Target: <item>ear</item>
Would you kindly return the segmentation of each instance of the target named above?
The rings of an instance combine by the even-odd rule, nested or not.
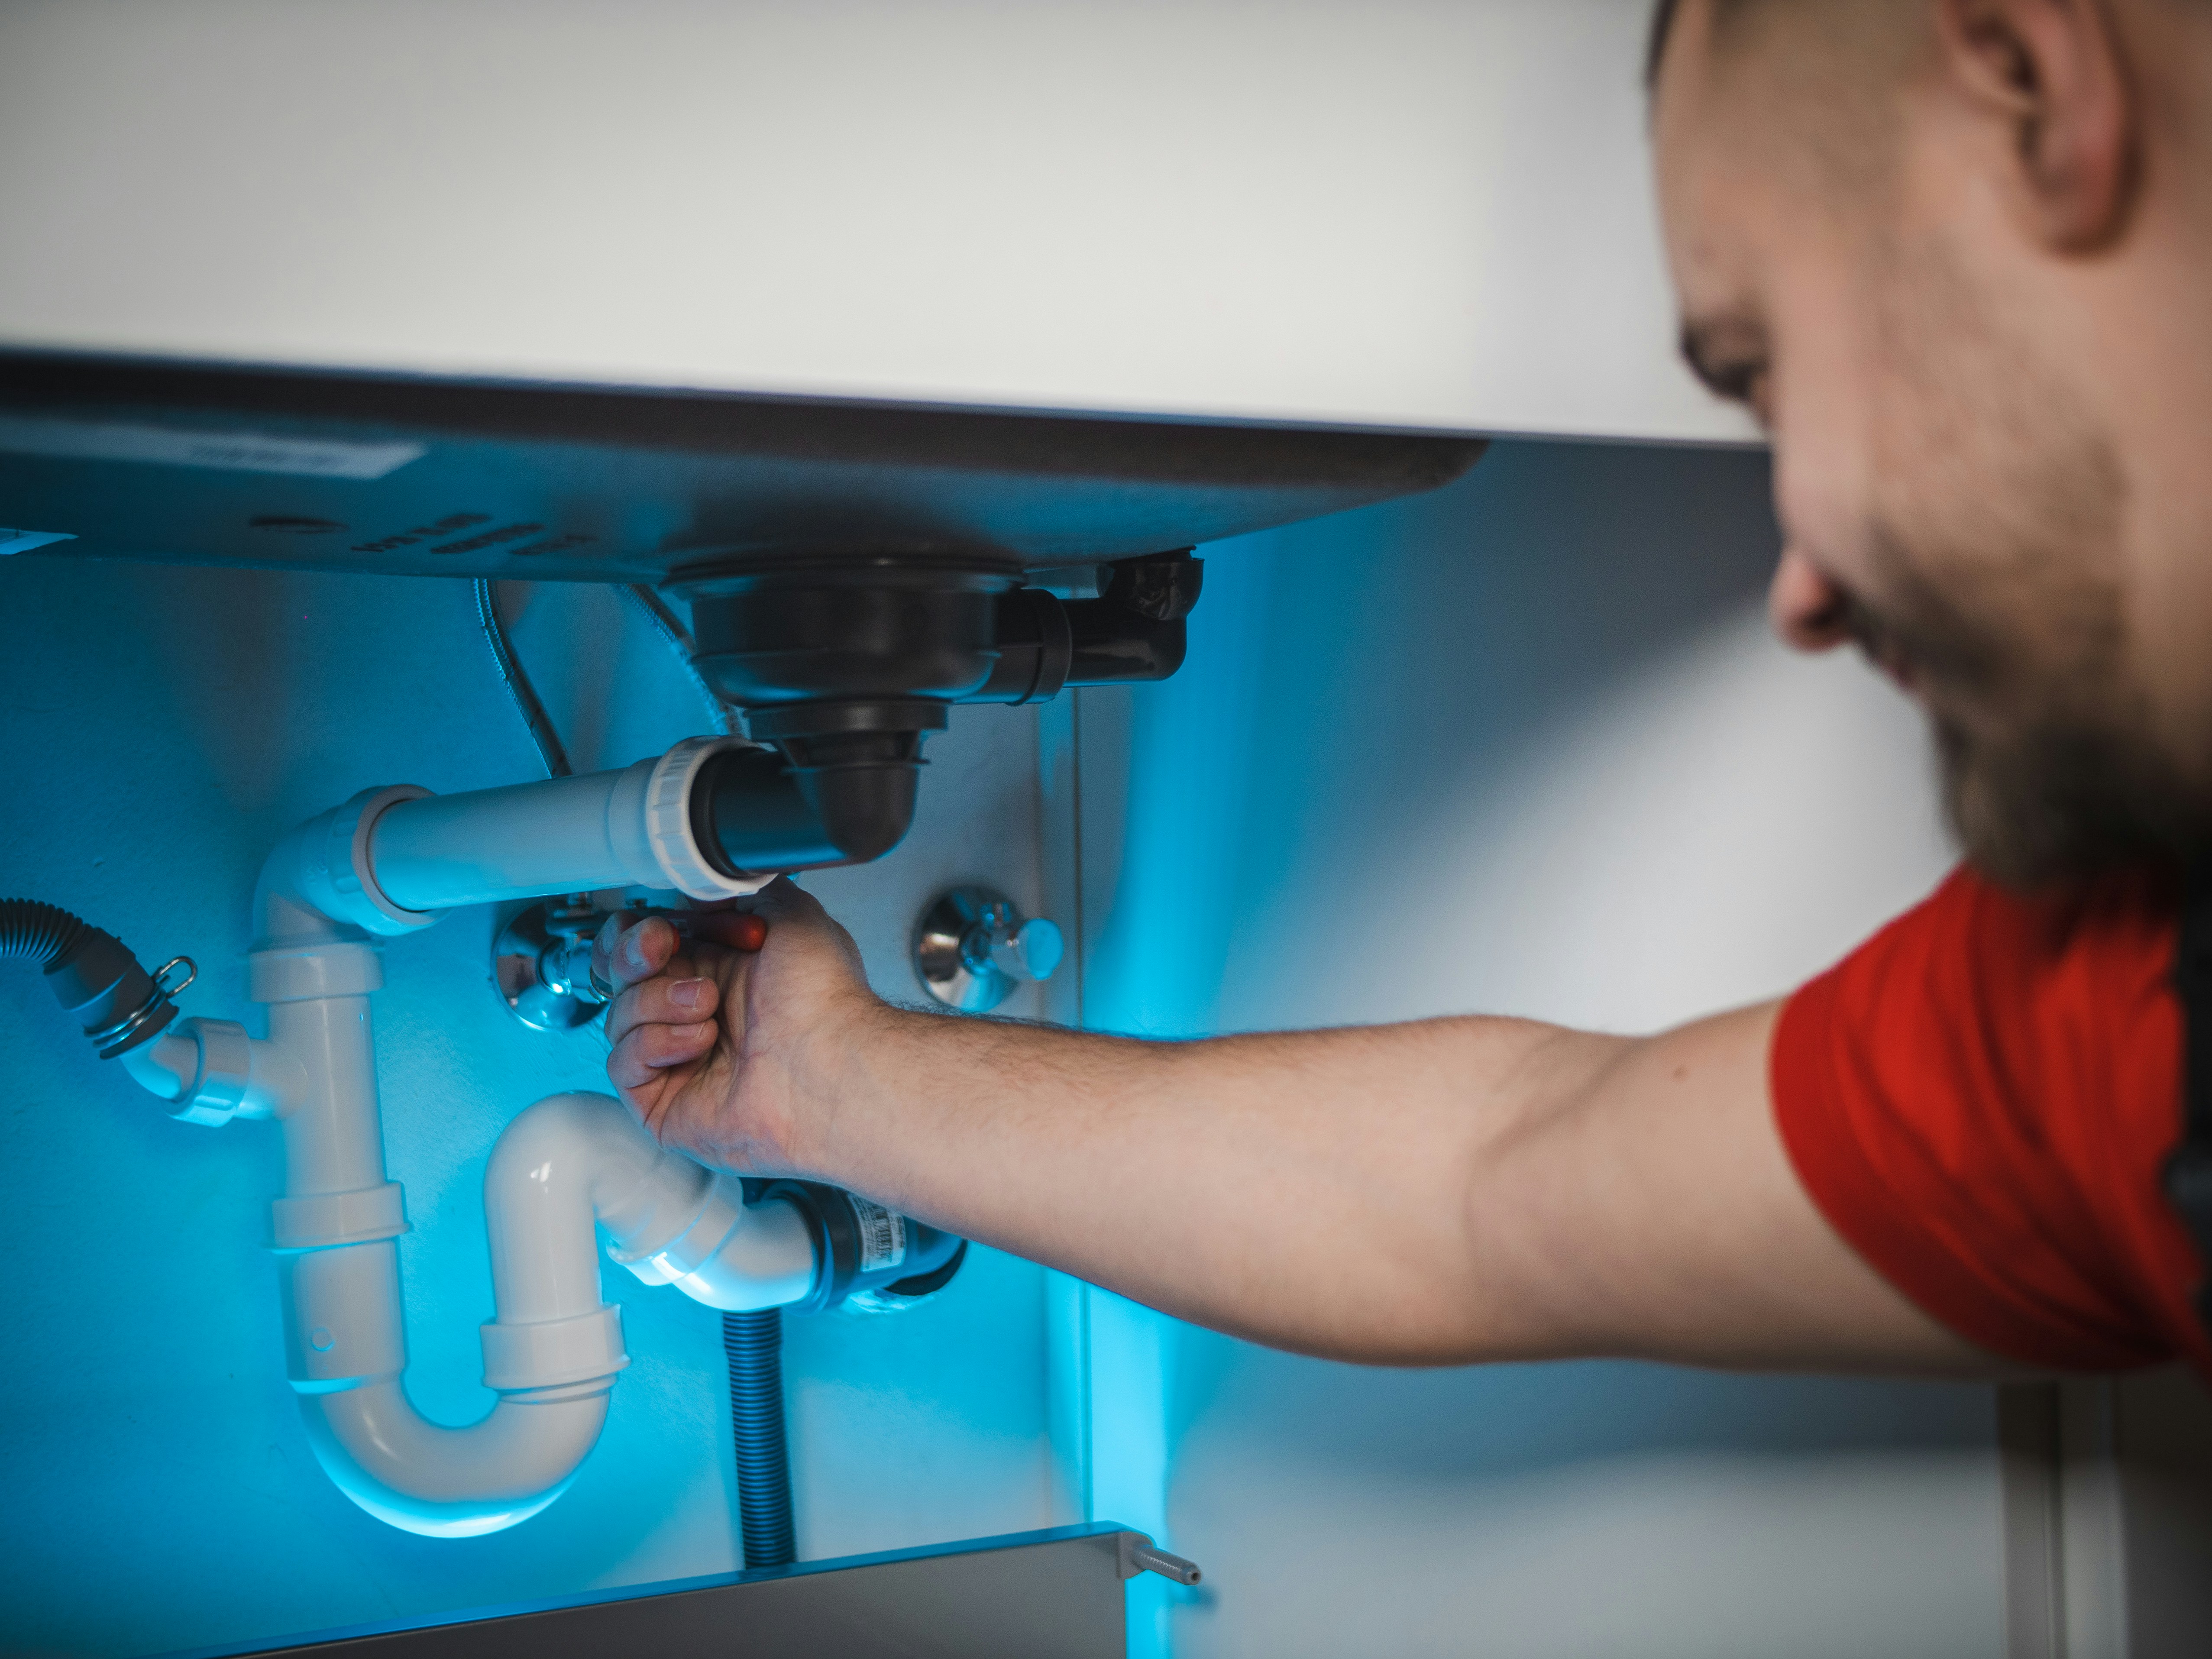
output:
[[[1952,88],[1986,118],[2002,124],[2008,143],[2007,189],[2025,228],[2053,249],[2085,252],[2112,241],[2124,227],[2133,199],[2137,161],[2137,112],[2120,46],[2103,0],[1937,0],[1937,33],[1943,71]]]

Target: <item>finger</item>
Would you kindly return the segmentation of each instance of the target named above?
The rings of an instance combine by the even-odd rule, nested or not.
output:
[[[612,918],[593,945],[593,967],[605,982],[617,990],[650,978],[665,969],[682,943],[675,929],[662,917],[651,915],[623,927],[624,917]]]
[[[591,957],[591,971],[595,981],[603,988],[612,985],[611,975],[614,956],[620,948],[623,936],[634,921],[621,911],[609,915],[594,938]]]
[[[754,913],[769,919],[811,920],[816,918],[827,919],[827,913],[819,900],[787,876],[780,876],[754,896]]]
[[[642,1025],[632,1030],[609,1052],[607,1074],[618,1089],[637,1089],[658,1080],[665,1070],[696,1060],[712,1048],[717,1031],[712,1021],[687,1025]]]
[[[612,953],[618,945],[621,936],[630,924],[630,918],[618,910],[608,915],[594,937],[592,956],[592,966],[603,977],[611,963]]]
[[[661,975],[632,987],[622,993],[608,1011],[606,1029],[610,1042],[619,1043],[632,1030],[643,1025],[681,1026],[712,1019],[719,1008],[720,995],[720,988],[712,978]]]
[[[775,926],[821,937],[832,944],[857,969],[860,960],[857,946],[846,929],[840,926],[815,896],[799,886],[790,877],[780,877],[754,896],[754,908]]]

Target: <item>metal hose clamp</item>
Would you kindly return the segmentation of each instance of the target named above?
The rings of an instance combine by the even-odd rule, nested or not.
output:
[[[106,1027],[86,1034],[96,1047],[100,1059],[111,1058],[131,1046],[137,1034],[170,1006],[171,1000],[197,979],[197,965],[191,957],[180,955],[166,962],[151,975],[152,987],[147,998],[138,1008]],[[181,965],[184,976],[171,984],[168,976]]]

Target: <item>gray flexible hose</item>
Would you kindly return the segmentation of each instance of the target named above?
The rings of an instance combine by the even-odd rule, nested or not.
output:
[[[514,653],[498,611],[492,580],[478,579],[474,585],[479,621],[502,682],[524,720],[550,777],[570,776],[573,769],[563,746],[527,674]],[[716,734],[731,735],[734,728],[729,707],[712,690],[690,661],[695,645],[688,629],[657,592],[643,584],[629,584],[619,590],[672,648],[682,670],[706,703]]]
[[[90,930],[88,923],[61,908],[30,899],[0,899],[0,959],[27,960],[44,969],[69,954]]]
[[[170,997],[197,973],[187,957],[177,957],[150,975],[120,940],[59,907],[27,898],[0,898],[0,960],[24,960],[40,966],[50,991],[74,1016],[102,1058],[112,1058],[150,1039],[170,1024],[176,1013]],[[175,987],[166,982],[168,971],[182,963],[192,971]]]
[[[790,1470],[781,1364],[781,1310],[770,1308],[761,1311],[723,1313],[723,1340],[729,1375],[743,1559],[748,1570],[789,1565],[796,1559]]]
[[[474,585],[479,621],[504,685],[522,717],[550,777],[571,776],[573,769],[560,739],[526,672],[515,657],[497,608],[492,580],[478,579]]]

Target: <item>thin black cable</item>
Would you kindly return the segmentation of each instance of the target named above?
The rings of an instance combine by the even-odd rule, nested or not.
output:
[[[795,1560],[795,1540],[781,1369],[781,1310],[773,1308],[754,1312],[726,1312],[723,1316],[723,1343],[728,1364],[743,1557],[748,1570],[790,1565]]]
[[[550,777],[571,776],[573,769],[560,739],[528,677],[512,649],[496,605],[492,580],[480,578],[474,584],[479,621],[503,684],[527,727]]]

